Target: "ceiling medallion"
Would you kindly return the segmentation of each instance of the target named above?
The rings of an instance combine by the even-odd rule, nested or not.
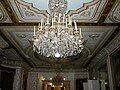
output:
[[[41,21],[38,25],[38,27],[36,27],[34,26],[33,44],[33,50],[38,53],[46,57],[61,58],[65,58],[65,57],[77,55],[79,52],[80,54],[83,49],[83,39],[81,31],[81,27],[79,30],[77,27],[76,21],[74,21],[74,28],[72,25],[72,18],[69,16],[65,15],[67,8],[67,1],[65,0],[50,0],[48,6],[49,4],[50,14],[51,15],[48,15],[47,19],[41,19]],[[36,30],[37,28],[37,32]]]

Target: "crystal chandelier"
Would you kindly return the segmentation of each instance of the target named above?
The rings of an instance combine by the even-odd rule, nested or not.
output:
[[[81,32],[81,28],[79,29],[78,30],[77,25],[75,21],[73,21],[74,23],[74,28],[72,25],[72,18],[69,16],[65,15],[67,8],[67,1],[65,0],[50,0],[48,5],[50,10],[50,15],[47,16],[47,19],[41,19],[41,22],[38,24],[37,31],[35,25],[34,28],[33,45],[33,50],[38,53],[46,57],[63,58],[70,56],[76,55],[82,51],[83,47],[83,38]]]

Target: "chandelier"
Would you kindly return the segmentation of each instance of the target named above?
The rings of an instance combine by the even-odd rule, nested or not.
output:
[[[59,74],[56,75],[56,76],[52,78],[52,85],[57,86],[61,86],[62,85],[64,81],[62,76]]]
[[[38,25],[38,27],[37,27],[34,26],[33,44],[33,50],[39,54],[40,54],[46,57],[63,58],[70,56],[76,55],[82,51],[83,47],[83,38],[81,32],[81,27],[79,30],[77,27],[76,20],[72,21],[72,18],[69,16],[65,14],[67,9],[67,1],[65,0],[49,0],[49,4],[48,4],[50,11],[50,15],[49,13],[46,19],[41,19],[41,21]],[[72,22],[74,22],[74,26],[72,26]],[[37,28],[37,30],[35,29]]]

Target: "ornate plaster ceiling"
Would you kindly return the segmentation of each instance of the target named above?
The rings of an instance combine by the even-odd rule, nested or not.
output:
[[[6,49],[2,51],[4,53],[4,57],[6,57],[6,59],[16,61],[21,61],[23,59],[18,55],[20,54],[16,54],[18,53],[12,48],[8,49]]]
[[[6,0],[4,1],[8,3],[4,5],[3,6],[1,2],[0,5],[0,23],[12,23],[11,19],[12,18],[8,16],[12,16],[13,17],[15,15],[16,20],[20,23],[24,23],[24,22],[28,23],[33,22],[40,22],[41,17],[42,18],[46,18],[48,13],[49,13],[48,5],[48,1],[50,0]],[[109,0],[78,0],[72,1],[74,0],[68,0],[68,6],[67,13],[65,14],[72,16],[72,18],[78,22],[82,22],[97,23],[102,15],[102,13],[106,14],[106,13],[110,10],[105,8],[108,2],[109,2],[110,4]],[[105,23],[119,23],[120,21],[120,11],[119,13],[120,5],[120,1],[118,0],[116,0],[115,4],[113,4],[113,7],[111,7],[112,9],[108,15],[105,21]],[[108,5],[109,7],[107,8],[110,8],[110,5]],[[14,15],[10,15],[13,14],[15,14]],[[113,2],[112,2],[111,3],[115,3]],[[12,9],[12,14],[11,12]],[[7,8],[7,12],[6,10]],[[9,6],[6,6],[7,5]]]
[[[89,58],[95,51],[96,50],[101,47],[102,44],[109,38],[112,33],[116,28],[117,27],[110,26],[104,27],[106,26],[82,26],[81,29],[82,27],[82,32],[84,40],[84,44],[85,48],[81,54],[76,56],[77,57],[72,56],[74,57],[62,58],[61,61],[60,59],[61,63],[66,63],[65,65],[67,64],[66,62],[72,63],[70,64],[66,68],[73,66],[71,67],[73,68],[78,68],[82,67],[84,62],[85,62],[85,60]],[[26,56],[28,59],[29,57],[29,61],[32,61],[35,65],[37,67],[46,67],[46,65],[50,67],[50,63],[54,61],[54,59],[52,58],[46,58],[37,54],[33,52],[32,45],[33,29],[33,27],[31,26],[13,26],[15,27],[9,26],[5,26],[7,27],[1,27],[2,32],[4,33],[6,37],[8,37],[10,41],[11,41],[13,45],[14,44],[16,48],[18,48],[20,52]],[[77,64],[78,62],[78,66]]]
[[[25,61],[18,53],[12,46],[11,48],[11,46],[8,42],[7,44],[8,40],[7,42],[3,37],[3,36],[0,35],[0,62],[2,62],[2,65],[5,66],[13,67],[16,66],[20,66],[24,67],[29,68],[29,66]]]
[[[48,1],[50,0],[4,0],[6,1],[10,7],[8,7],[6,6],[4,9],[5,4],[4,7],[1,2],[0,5],[0,22],[3,23],[12,23],[11,19],[10,19],[9,15],[11,16],[13,16],[9,14],[15,14],[15,16],[16,20],[20,23],[24,23],[24,22],[28,23],[33,22],[40,22],[41,17],[42,18],[46,18],[48,13],[49,13],[48,5]],[[68,4],[67,13],[65,14],[72,16],[72,18],[78,22],[82,22],[97,23],[102,15],[103,11],[104,13],[109,12],[108,11],[108,9],[105,10],[105,12],[104,11],[105,8],[109,0],[78,0],[72,1],[74,0],[68,0]],[[105,23],[119,23],[120,21],[120,15],[119,11],[120,5],[119,6],[120,2],[119,0],[116,0],[116,1],[113,7],[111,7],[112,9],[108,15],[105,21]],[[12,9],[13,13],[10,13]],[[7,8],[7,12],[6,13],[6,8]],[[108,8],[110,8],[109,6]]]
[[[12,23],[12,22],[5,9],[1,3],[0,4],[0,23]]]
[[[114,6],[108,16],[105,21],[105,23],[120,23],[120,0],[117,0]]]
[[[34,7],[42,10],[46,10],[49,11],[48,6],[49,0],[22,0],[25,2],[32,3]],[[67,9],[70,10],[79,9],[77,8],[82,7],[83,3],[88,3],[94,0],[67,0],[68,4],[68,5]],[[41,3],[42,3],[42,4],[41,5]]]
[[[9,3],[15,14],[18,19],[18,21],[22,23],[25,22],[39,22],[41,18],[46,18],[46,17],[49,12],[48,5],[48,1],[50,0],[36,0],[38,1],[32,0],[9,0]],[[78,0],[72,1],[74,0],[68,0],[68,10],[66,14],[72,16],[74,20],[75,19],[78,22],[94,22],[94,23],[98,21],[100,16],[101,16],[101,12],[103,12],[104,6],[105,8],[107,2],[109,1],[107,0]]]
[[[51,68],[51,63],[55,63],[54,62],[53,58],[46,58],[37,54],[32,51],[32,42],[31,40],[33,36],[33,26],[37,24],[40,20],[42,18],[46,18],[49,13],[48,4],[48,0],[1,0],[0,3],[0,31],[4,35],[0,36],[0,47],[4,48],[8,48],[5,51],[7,58],[14,59],[7,62],[5,61],[4,63],[12,64],[16,63],[17,66],[18,62],[15,61],[25,62],[34,67],[49,68]],[[93,63],[97,62],[100,63],[101,55],[102,49],[98,54],[98,52],[106,42],[109,38],[115,32],[119,32],[120,22],[120,0],[68,0],[68,9],[66,13],[66,15],[70,15],[73,19],[77,21],[78,26],[82,28],[82,33],[85,41],[84,44],[85,48],[81,54],[76,56],[61,59],[59,63],[63,65],[62,67],[71,69],[72,68],[79,69],[86,65],[90,60],[92,56],[96,55],[94,59],[93,57],[91,64],[90,62],[90,66],[94,64]],[[110,50],[111,46],[113,48],[110,44],[106,47]],[[12,45],[9,45],[8,42],[11,42]],[[55,64],[58,65],[59,67],[59,64]],[[3,39],[6,38],[5,40]],[[96,59],[98,58],[99,60]]]
[[[0,49],[6,48],[10,46],[9,45],[0,35]]]

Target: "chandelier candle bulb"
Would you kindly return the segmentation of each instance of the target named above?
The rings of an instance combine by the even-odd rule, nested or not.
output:
[[[66,28],[68,28],[67,25],[67,17],[66,20]]]
[[[60,24],[60,20],[61,14],[59,14],[59,21],[58,21]]]
[[[55,18],[56,18],[55,15],[55,13],[53,18],[54,22],[56,21]]]
[[[41,25],[40,26],[40,22],[38,25],[39,29]]]
[[[49,24],[49,14],[47,17],[47,24]]]
[[[64,25],[65,18],[65,14],[63,14],[63,23]]]
[[[35,35],[35,25],[34,27],[34,37]]]
[[[76,32],[77,32],[77,25],[74,19],[74,23]]]
[[[72,27],[72,17],[70,17],[70,24]]]
[[[69,25],[71,25],[72,21],[69,15],[68,19],[69,17]]]
[[[41,20],[41,31],[42,29],[42,24],[43,22],[41,18]]]
[[[81,27],[79,31],[80,37],[81,38],[82,38],[81,29]]]
[[[53,27],[53,22],[54,18],[52,18],[52,29]]]

